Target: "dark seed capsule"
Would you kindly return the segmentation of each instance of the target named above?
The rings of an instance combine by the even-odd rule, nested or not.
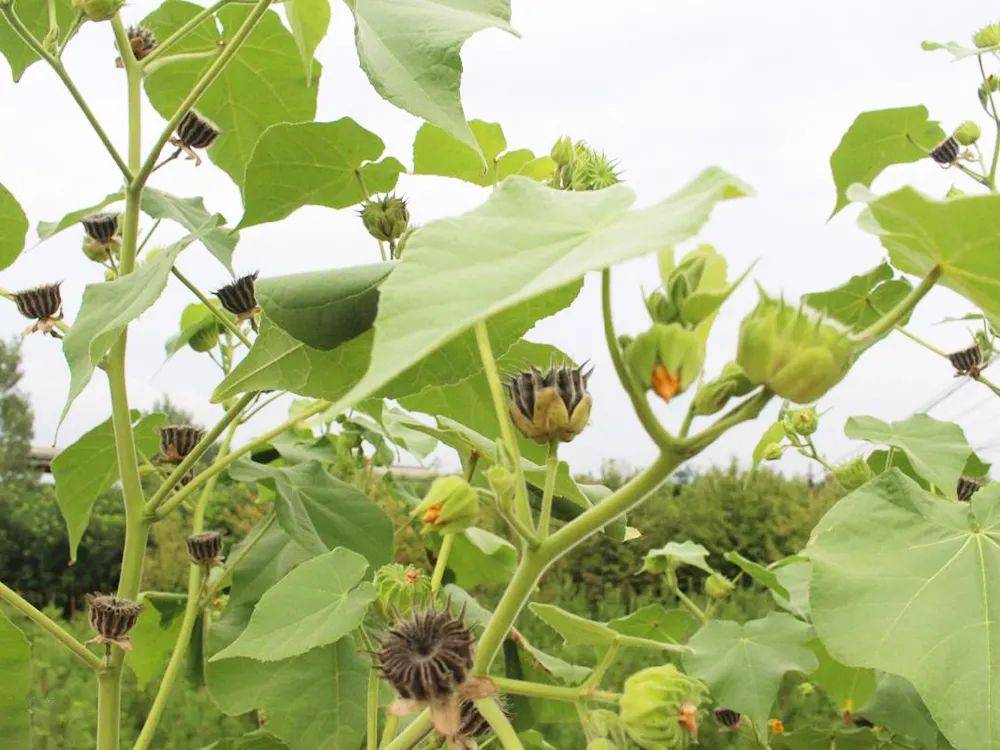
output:
[[[134,56],[136,60],[141,60],[148,56],[156,47],[158,43],[156,36],[151,29],[141,26],[138,27],[132,26],[127,29],[128,39]]]
[[[221,559],[221,554],[223,545],[221,533],[217,531],[206,531],[189,536],[186,541],[190,558],[194,563],[205,566],[217,564]]]
[[[860,728],[873,728],[875,723],[863,717],[854,717],[853,720],[854,725]]]
[[[487,736],[491,731],[491,727],[488,721],[482,715],[473,701],[463,699],[460,705],[460,724],[458,733],[460,737],[471,739],[481,739]],[[497,698],[500,707],[509,718],[509,707],[502,697]]]
[[[118,231],[118,214],[107,212],[103,212],[86,216],[81,221],[87,235],[96,242],[106,245],[111,243]]]
[[[544,373],[536,367],[513,376],[506,385],[511,416],[517,427],[524,435],[541,444],[554,439],[571,441],[585,426],[590,413],[591,397],[586,388],[592,371],[583,372],[583,367],[553,366]]]
[[[60,318],[62,305],[60,288],[61,283],[46,285],[18,292],[13,295],[18,311],[27,318],[40,320]]]
[[[199,428],[188,425],[173,425],[160,428],[160,444],[161,452],[167,462],[176,464],[181,462],[194,448],[201,440],[205,433]]]
[[[473,635],[460,618],[453,617],[450,613],[431,609],[415,612],[411,617],[400,622],[382,637],[377,658],[379,670],[403,699],[426,701],[448,697],[465,681],[472,664]]]
[[[949,354],[948,358],[958,374],[963,375],[972,373],[977,371],[982,362],[982,353],[978,345],[974,345],[966,349]]]
[[[714,711],[714,716],[717,722],[723,727],[729,729],[737,728],[741,723],[742,717],[740,713],[728,708],[719,708]]]
[[[969,501],[975,493],[981,488],[981,485],[976,481],[966,477],[961,477],[958,481],[956,489],[957,498],[962,501]]]
[[[219,128],[209,120],[194,110],[191,110],[184,115],[177,128],[177,142],[192,149],[201,149],[208,148],[220,134]]]
[[[85,598],[89,606],[89,620],[92,627],[101,637],[112,641],[122,638],[135,624],[143,608],[141,604],[132,601],[111,596],[87,594]]]
[[[231,313],[241,318],[252,316],[258,309],[255,293],[255,282],[258,276],[258,271],[244,276],[214,292],[224,308]]]
[[[949,137],[935,148],[930,155],[937,163],[944,165],[950,165],[956,162],[958,157],[960,148],[958,143],[954,137]]]

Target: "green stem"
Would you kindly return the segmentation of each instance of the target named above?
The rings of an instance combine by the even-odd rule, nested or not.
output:
[[[181,62],[188,62],[207,59],[217,56],[221,51],[222,47],[213,47],[212,49],[180,53],[165,57],[161,57],[152,64],[148,65],[144,65],[144,72],[148,75],[159,69],[171,64]]]
[[[529,697],[556,700],[568,702],[576,702],[585,697],[600,702],[613,704],[619,702],[620,694],[612,692],[586,689],[581,687],[566,687],[498,677],[492,677],[492,681],[500,692]]]
[[[504,750],[523,750],[523,746],[508,718],[493,697],[474,702],[480,713],[489,723],[494,733]]]
[[[119,671],[109,671],[98,674],[98,703],[97,748],[102,749],[117,750],[119,746],[120,686]]]
[[[141,61],[141,65],[145,68],[162,55],[177,42],[212,16],[231,1],[229,0],[219,0],[212,5],[201,10],[161,42]]]
[[[549,441],[546,465],[546,470],[538,529],[538,537],[543,540],[548,536],[551,519],[554,494],[559,462],[558,457],[558,440]]]
[[[621,646],[676,653],[691,653],[692,649],[686,645],[673,643],[669,643],[641,637],[637,636],[619,635],[616,640]]]
[[[737,424],[754,419],[758,416],[774,395],[771,391],[764,389],[736,406],[703,431],[683,441],[680,448],[682,454],[688,457],[695,455],[713,442],[728,430]]]
[[[391,712],[387,712],[386,718],[381,740],[379,746],[379,750],[385,750],[390,742],[394,740],[398,729],[399,717]]]
[[[89,650],[73,636],[54,621],[23,598],[12,589],[0,582],[0,598],[6,601],[13,607],[31,620],[62,644],[89,667],[96,670],[103,669],[103,661]]]
[[[618,639],[614,639],[608,646],[601,659],[584,682],[581,687],[585,689],[595,689],[600,686],[605,675],[614,662],[621,648],[621,643]]]
[[[235,335],[248,349],[252,346],[252,342],[248,338],[233,321],[228,318],[207,296],[182,273],[175,267],[171,268],[171,273],[201,301],[225,328]]]
[[[895,325],[895,330],[902,334],[916,343],[943,358],[948,358],[948,353],[936,347],[899,325]]]
[[[708,618],[704,611],[692,600],[675,584],[672,588],[675,595],[682,604],[703,624],[708,623]]]
[[[890,331],[911,312],[936,283],[944,269],[939,265],[935,265],[919,284],[905,297],[877,321],[855,337],[860,346],[865,349],[871,346],[885,334]]]
[[[202,597],[202,605],[204,606],[210,603],[222,588],[226,585],[226,581],[233,575],[239,564],[262,538],[276,520],[276,513],[272,509],[260,524],[255,534],[251,539],[244,541],[243,545],[234,554],[227,558],[220,574],[213,585],[207,587]],[[214,484],[211,480],[208,484]]]
[[[410,750],[423,740],[426,735],[432,730],[433,726],[429,710],[426,709],[417,715],[411,723],[390,742],[385,746],[385,750]]]
[[[379,698],[379,672],[374,666],[369,670],[367,696],[366,719],[366,750],[377,750],[379,742],[378,733]]]
[[[455,537],[454,533],[443,534],[442,541],[435,564],[431,579],[431,590],[434,594],[440,589],[444,573],[447,567],[447,562],[451,552],[454,543]]]
[[[688,437],[694,419],[696,415],[695,412],[695,404],[693,399],[686,413],[679,432],[679,436],[681,439]]]
[[[1000,396],[1000,387],[980,374],[974,377],[975,380],[989,388],[996,395]]]

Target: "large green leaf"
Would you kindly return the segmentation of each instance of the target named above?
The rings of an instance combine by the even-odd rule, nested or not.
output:
[[[886,167],[896,164],[915,162],[922,158],[939,142],[946,137],[938,123],[928,119],[927,109],[921,105],[865,112],[857,117],[829,159],[837,192],[837,199],[831,217],[848,204],[847,190],[854,182],[869,186]]]
[[[817,668],[817,659],[806,644],[813,637],[811,627],[787,614],[771,613],[765,618],[741,624],[731,621],[713,620],[704,625],[687,643],[694,651],[683,656],[685,669],[708,685],[716,702],[748,716],[759,733],[766,730],[766,723],[783,677],[787,672],[794,671],[809,674]]]
[[[954,290],[981,308],[995,327],[1000,326],[1000,195],[994,194],[954,198],[937,202],[908,186],[870,202],[858,221],[861,227],[879,236],[894,267],[906,273],[925,276],[936,267],[941,270],[940,283]]]
[[[448,559],[448,568],[455,574],[455,583],[464,588],[472,588],[479,585],[503,584],[509,581],[517,562],[517,550],[510,542],[484,529],[471,527],[456,535],[454,539],[454,545]]]
[[[64,353],[69,366],[71,377],[69,393],[63,412],[63,419],[72,403],[88,383],[97,365],[109,351],[128,325],[152,305],[165,288],[172,266],[180,252],[194,239],[190,235],[161,251],[130,274],[109,282],[88,284],[85,288],[78,316],[63,341]]]
[[[814,640],[809,644],[817,659],[818,667],[810,676],[810,681],[820,686],[837,705],[838,709],[847,716],[853,714],[874,695],[876,684],[875,672],[871,669],[847,666],[834,659],[819,640]]]
[[[243,657],[270,662],[284,660],[336,642],[359,626],[376,595],[374,586],[363,579],[369,567],[366,558],[342,547],[338,547],[301,564],[265,592],[255,607],[249,623],[237,639],[211,658],[215,660]]]
[[[0,16],[0,53],[8,60],[14,82],[18,82],[26,69],[33,63],[40,59],[37,54],[26,45],[4,18]],[[49,31],[48,0],[19,0],[16,5],[18,16],[35,38],[39,40],[45,39]],[[69,0],[55,0],[54,7],[56,11],[57,25],[62,39],[77,13]]]
[[[802,300],[811,307],[828,315],[848,327],[859,332],[875,322],[904,298],[913,286],[903,278],[894,278],[893,268],[885,262],[866,273],[853,276],[845,283],[830,290],[803,295]],[[904,325],[909,315],[900,322]]]
[[[166,599],[149,596],[144,596],[140,599],[144,607],[135,625],[128,633],[134,649],[127,654],[125,662],[135,675],[138,688],[143,689],[151,682],[161,677],[173,651],[181,628],[186,599]]]
[[[955,497],[957,483],[972,453],[961,427],[953,423],[936,420],[924,414],[916,414],[903,421],[887,423],[872,417],[850,417],[845,426],[845,433],[850,439],[863,440],[895,448],[905,453],[916,472],[949,498]]]
[[[28,750],[31,746],[28,696],[31,688],[31,648],[28,640],[21,630],[0,610],[0,672],[3,676],[0,686],[0,745],[11,750]]]
[[[624,616],[613,619],[607,623],[610,628],[621,634],[666,643],[685,643],[698,629],[700,624],[696,617],[687,609],[667,609],[659,604],[648,604]]]
[[[708,551],[704,546],[689,540],[681,542],[669,542],[662,547],[650,550],[645,556],[643,570],[656,570],[669,565],[696,567],[710,574],[716,573],[707,562]]]
[[[618,633],[606,624],[587,619],[567,611],[555,605],[533,602],[528,605],[531,612],[555,630],[563,637],[565,645],[569,646],[606,645],[616,639]]]
[[[311,85],[315,65],[313,57],[316,48],[328,31],[331,14],[329,0],[285,0],[284,10],[304,67],[307,85]]]
[[[263,132],[276,123],[309,121],[315,116],[319,66],[317,62],[311,84],[307,84],[296,43],[275,12],[268,11],[218,78],[198,101],[197,110],[220,126],[221,134],[207,152],[212,161],[229,174],[237,184],[241,184],[255,145]],[[212,59],[196,59],[177,62],[156,69],[146,79],[146,91],[154,107],[165,118],[171,117]],[[253,10],[250,4],[234,4],[219,10],[220,30],[214,17],[203,22],[171,49],[173,53],[196,52],[214,49],[231,37]],[[142,21],[163,40],[202,10],[200,6],[180,0],[168,0]]]
[[[230,474],[239,481],[273,480],[277,490],[276,511],[279,524],[299,545],[315,554],[322,554],[336,547],[344,547],[365,557],[374,570],[391,560],[393,532],[392,522],[383,510],[356,488],[334,477],[318,461],[310,461],[290,467],[277,468],[242,460],[230,468]]]
[[[433,222],[417,230],[408,241],[403,260],[381,287],[371,365],[362,381],[344,399],[345,406],[370,395],[414,363],[418,362],[482,321],[520,307],[539,296],[577,282],[586,273],[677,244],[693,236],[703,226],[716,202],[748,194],[746,185],[718,169],[709,169],[673,196],[646,209],[628,211],[636,196],[624,184],[593,192],[558,191],[523,177],[507,178],[483,205],[460,217]]]
[[[79,543],[89,523],[92,507],[98,496],[118,480],[118,468],[113,427],[109,418],[64,449],[52,460],[51,469],[55,481],[56,499],[67,526],[71,565],[75,562]],[[158,428],[166,423],[166,414],[154,413],[139,419],[139,412],[132,411],[136,449],[142,456],[151,457],[156,453],[159,443]]]
[[[27,218],[13,195],[0,183],[0,270],[9,266],[17,259],[24,247],[25,239],[29,224]],[[0,20],[0,27],[4,22]]]
[[[245,212],[239,226],[244,227],[280,220],[306,204],[343,208],[359,203],[368,195],[392,190],[405,167],[393,156],[376,162],[384,150],[384,142],[377,136],[347,117],[329,123],[313,122],[273,125],[262,134],[246,167],[243,189]]]
[[[1000,676],[996,657],[1000,649],[1000,484],[989,485],[976,494],[970,504],[946,502],[922,489],[897,470],[890,470],[839,501],[816,526],[806,552],[813,562],[811,589],[812,618],[819,636],[834,658],[847,665],[873,668],[899,675],[913,684],[945,736],[959,750],[988,750],[1000,747]]]
[[[460,84],[462,69],[460,50],[466,40],[480,30],[493,27],[515,33],[510,24],[510,0],[411,0],[401,3],[390,0],[347,0],[355,16],[355,41],[361,65],[377,92],[390,103],[440,127],[473,149],[478,149],[478,144],[466,121],[460,97]]]
[[[943,740],[925,705],[911,684],[897,675],[882,673],[878,678],[873,697],[857,713],[880,726],[886,727],[892,731],[915,739],[924,747],[936,750]]]

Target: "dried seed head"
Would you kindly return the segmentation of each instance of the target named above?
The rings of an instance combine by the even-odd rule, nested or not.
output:
[[[13,298],[19,313],[28,318],[36,321],[23,332],[26,335],[37,331],[58,337],[55,328],[56,321],[62,318],[61,282],[53,284],[44,285],[14,293]]]
[[[545,373],[534,367],[511,378],[506,384],[510,413],[513,421],[525,436],[539,443],[547,443],[553,440],[569,442],[585,427],[589,417],[592,401],[587,385],[593,369],[583,373],[583,367],[553,366]]]
[[[221,532],[215,531],[206,531],[190,535],[186,541],[190,559],[196,564],[210,567],[221,563],[223,545]]]
[[[953,164],[958,160],[960,148],[957,140],[953,137],[949,137],[932,150],[930,155],[933,160],[938,163],[945,166],[949,166]]]
[[[214,292],[224,308],[229,312],[237,316],[237,320],[244,320],[252,317],[260,311],[255,294],[255,282],[259,274],[256,272],[246,275],[219,289]]]
[[[129,43],[136,60],[141,60],[148,56],[157,46],[158,41],[153,31],[147,27],[141,26],[130,26],[127,31]]]
[[[81,222],[88,237],[96,242],[106,246],[112,244],[118,232],[119,214],[108,212],[101,212],[84,217]]]
[[[382,639],[377,657],[379,670],[401,697],[408,700],[430,701],[450,698],[465,681],[472,665],[473,635],[460,618],[453,617],[448,611],[427,610],[418,611],[389,630]]]
[[[204,436],[204,431],[198,427],[187,425],[173,425],[160,428],[160,446],[163,457],[169,463],[178,464],[191,452]]]
[[[135,624],[143,608],[141,604],[111,595],[87,594],[85,598],[89,606],[89,621],[97,636],[90,641],[107,645],[114,644],[126,651],[132,649],[127,633]]]
[[[742,716],[740,713],[728,708],[719,708],[714,711],[714,717],[724,731],[734,732],[739,730],[742,723]]]
[[[956,371],[956,376],[973,376],[978,375],[980,367],[982,363],[982,351],[977,344],[966,349],[949,354],[948,358]]]
[[[204,149],[209,147],[220,134],[220,129],[216,124],[193,109],[185,114],[178,125],[176,132],[176,145],[186,147],[190,149]]]
[[[959,501],[969,501],[972,497],[981,487],[980,483],[972,479],[965,477],[961,477],[958,481],[956,489],[956,495]]]

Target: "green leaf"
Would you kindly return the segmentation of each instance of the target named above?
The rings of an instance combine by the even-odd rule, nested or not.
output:
[[[776,563],[771,566],[781,585],[788,593],[788,598],[783,598],[772,591],[772,596],[778,605],[795,616],[805,620],[810,620],[809,593],[809,588],[811,577],[811,564],[809,560],[801,556],[792,556]]]
[[[201,750],[285,750],[286,745],[264,730],[256,730],[240,737],[219,739]]]
[[[355,40],[361,66],[379,95],[394,105],[443,129],[473,149],[479,148],[466,120],[460,97],[461,62],[460,51],[465,41],[479,30],[497,28],[516,34],[510,23],[510,0],[416,0],[403,4],[388,0],[352,0],[348,3],[355,17]]]
[[[922,105],[865,112],[856,118],[831,156],[830,163],[837,192],[837,199],[831,217],[848,204],[847,189],[855,182],[869,187],[873,180],[890,165],[915,162],[925,157],[946,135],[937,122],[929,120],[927,109]]]
[[[658,570],[668,564],[673,563],[681,566],[685,565],[698,568],[710,574],[716,571],[705,561],[709,553],[705,547],[689,540],[681,542],[669,542],[661,548],[653,549],[646,554],[642,570]]]
[[[563,637],[565,645],[569,646],[606,645],[617,638],[617,633],[606,624],[587,619],[574,614],[554,605],[534,602],[528,605],[531,612],[555,630]]]
[[[228,270],[232,271],[232,256],[239,238],[237,231],[225,225],[225,218],[220,214],[209,214],[201,197],[183,199],[147,186],[143,191],[140,208],[148,215],[155,219],[165,219],[173,221],[185,228],[193,238],[202,243]]]
[[[328,0],[286,0],[284,7],[286,16],[303,63],[307,86],[311,86],[315,63],[313,58],[315,50],[326,34],[329,26],[331,12]]]
[[[506,540],[483,529],[472,527],[455,536],[452,550],[448,559],[448,567],[455,575],[455,580],[458,585],[467,589],[480,585],[505,583],[509,581],[517,562],[517,549]]]
[[[0,15],[0,52],[7,60],[10,65],[13,81],[18,82],[27,68],[40,59],[36,53],[26,45],[4,18]],[[36,39],[44,41],[49,31],[48,4],[46,0],[18,0],[16,8],[19,18]],[[77,12],[68,0],[56,0],[55,4],[57,24],[62,38],[70,26]]]
[[[220,325],[216,316],[206,304],[198,302],[187,305],[180,316],[178,333],[170,337],[165,344],[165,350],[168,358],[187,345],[197,336],[204,331],[209,330],[218,331]],[[218,311],[225,315],[230,315],[217,307]]]
[[[14,196],[0,183],[0,270],[8,267],[17,259],[24,247],[25,239],[29,224],[27,218]],[[0,28],[4,22],[0,20]]]
[[[40,240],[43,241],[77,224],[85,217],[102,210],[111,204],[124,199],[124,193],[120,191],[107,195],[95,204],[69,212],[57,221],[39,221],[36,228]]]
[[[627,615],[613,619],[607,623],[609,628],[621,634],[666,643],[684,643],[698,630],[700,623],[692,613],[685,609],[667,609],[659,604],[648,604]]]
[[[330,475],[318,461],[312,461],[285,468],[276,468],[241,460],[230,468],[230,474],[239,481],[274,480],[278,495],[275,508],[279,525],[300,545],[314,554],[322,554],[336,547],[344,547],[365,557],[374,570],[391,561],[393,531],[392,522],[383,510],[356,488]]]
[[[893,265],[902,272],[924,277],[936,267],[941,269],[940,283],[952,289],[980,307],[994,326],[1000,325],[1000,195],[970,196],[936,202],[908,186],[872,201],[859,219],[859,226],[879,237]]]
[[[850,438],[892,447],[904,452],[909,459],[915,471],[947,497],[955,498],[957,483],[972,452],[961,427],[955,424],[936,420],[924,414],[916,414],[903,421],[887,423],[872,417],[850,417],[845,426],[845,435]]]
[[[894,469],[859,488],[835,504],[814,530],[806,552],[813,564],[811,588],[812,617],[818,635],[833,657],[846,665],[872,668],[896,674],[912,683],[945,736],[959,750],[983,750],[1000,748],[1000,734],[995,729],[1000,719],[1000,676],[994,656],[998,651],[1000,544],[1000,484],[989,485],[976,494],[970,504],[943,502]]]
[[[501,125],[480,120],[470,120],[468,124],[479,147],[478,151],[439,127],[426,122],[418,131],[413,146],[413,173],[451,177],[485,187],[490,186],[512,174],[523,174],[534,179],[545,179],[553,172],[555,164],[549,157],[536,158],[530,150],[524,149],[505,153],[507,144]]]
[[[752,561],[735,551],[729,551],[723,555],[726,560],[738,567],[753,580],[778,596],[788,599],[789,593],[781,584],[776,574],[769,568]]]
[[[836,726],[828,729],[805,727],[773,739],[773,747],[781,750],[846,750],[902,750],[906,747],[894,743],[887,745],[869,728],[850,728],[842,726]]]
[[[687,643],[694,652],[683,656],[685,670],[704,681],[709,687],[716,702],[748,716],[761,736],[766,736],[766,723],[784,674],[793,671],[809,674],[817,668],[817,659],[806,645],[813,636],[811,627],[784,613],[771,613],[767,617],[741,624],[731,621],[713,620],[704,625]]]
[[[906,279],[895,279],[892,267],[885,262],[866,273],[853,276],[848,282],[828,291],[805,294],[802,299],[809,306],[828,315],[856,332],[860,332],[877,321],[880,317],[898,304],[913,288]],[[908,314],[899,324],[904,324],[909,319]]]
[[[921,46],[924,51],[930,51],[945,50],[952,54],[954,60],[958,60],[973,56],[983,55],[984,49],[966,46],[954,41],[940,43],[932,41],[922,41]]]
[[[765,451],[771,444],[778,444],[787,436],[783,422],[779,420],[771,425],[763,434],[755,446],[752,455],[752,463],[754,467],[757,467],[763,459]]]
[[[688,240],[703,226],[716,202],[748,194],[746,185],[718,169],[709,169],[673,196],[643,210],[628,211],[635,196],[624,184],[593,192],[557,191],[521,176],[505,180],[482,206],[460,217],[433,222],[417,230],[410,238],[402,261],[382,285],[370,368],[361,382],[343,400],[342,407],[369,396],[406,369],[473,327],[476,323],[524,306],[529,301],[578,281],[584,274]]]
[[[170,271],[178,255],[194,239],[189,235],[161,251],[141,265],[132,273],[110,282],[88,284],[85,288],[78,316],[63,341],[64,353],[70,369],[71,380],[68,398],[62,414],[64,419],[72,403],[88,383],[97,365],[109,351],[128,325],[152,305],[165,288]]]
[[[270,320],[293,337],[311,347],[324,350],[332,349],[369,330],[376,316],[379,295],[378,288],[393,269],[394,263],[373,264],[260,279],[255,284],[257,300]]]
[[[135,625],[129,633],[134,649],[127,654],[125,662],[135,675],[138,688],[143,689],[154,680],[158,680],[162,675],[176,644],[182,623],[186,600],[162,599],[145,595],[140,598],[145,607]]]
[[[0,674],[4,675],[0,687],[0,744],[5,748],[28,750],[31,746],[29,708],[29,695],[31,688],[31,649],[27,636],[0,610]]]
[[[292,35],[282,24],[277,14],[269,11],[262,18],[218,78],[198,101],[197,110],[220,126],[221,134],[208,151],[209,158],[240,185],[255,145],[263,132],[272,124],[311,121],[315,114],[317,88],[320,66],[315,62],[311,85],[307,84],[296,43]],[[212,58],[176,62],[156,69],[145,80],[147,93],[155,109],[165,118],[171,117],[195,83],[212,62]],[[215,49],[233,35],[253,9],[249,4],[222,7],[217,16],[222,25],[220,31],[215,18],[207,19],[172,48],[172,53],[199,52]],[[141,22],[163,40],[202,10],[201,6],[181,0],[168,0]]]
[[[51,470],[55,481],[56,499],[67,526],[70,565],[75,563],[80,541],[89,523],[93,504],[99,496],[118,480],[119,474],[113,428],[110,418],[77,439],[74,443],[59,452],[51,462]],[[153,413],[139,419],[139,411],[132,411],[136,449],[144,457],[154,457],[159,447],[159,427],[166,423],[166,414]]]
[[[361,202],[366,195],[391,191],[405,167],[393,157],[376,162],[384,150],[384,143],[378,136],[346,117],[333,122],[284,123],[271,126],[261,136],[246,167],[243,189],[245,211],[240,228],[280,220],[304,205],[317,205],[335,208],[345,208]]]
[[[938,748],[941,735],[922,700],[911,684],[899,676],[883,673],[878,678],[873,696],[857,713],[873,722],[894,732],[914,739],[929,748]]]
[[[517,646],[532,659],[536,667],[557,680],[565,684],[578,684],[585,680],[592,670],[586,667],[569,663],[562,659],[547,653],[534,646],[522,636],[517,640]]]
[[[339,547],[299,565],[266,592],[255,607],[248,626],[235,641],[214,655],[212,661],[242,657],[270,662],[284,660],[336,642],[359,626],[376,595],[374,586],[363,579],[369,567],[365,558],[345,548]]]
[[[818,661],[818,668],[809,677],[810,681],[820,686],[837,705],[839,710],[848,714],[854,713],[874,695],[876,682],[874,670],[847,666],[834,659],[819,640],[814,640],[809,644]]]

